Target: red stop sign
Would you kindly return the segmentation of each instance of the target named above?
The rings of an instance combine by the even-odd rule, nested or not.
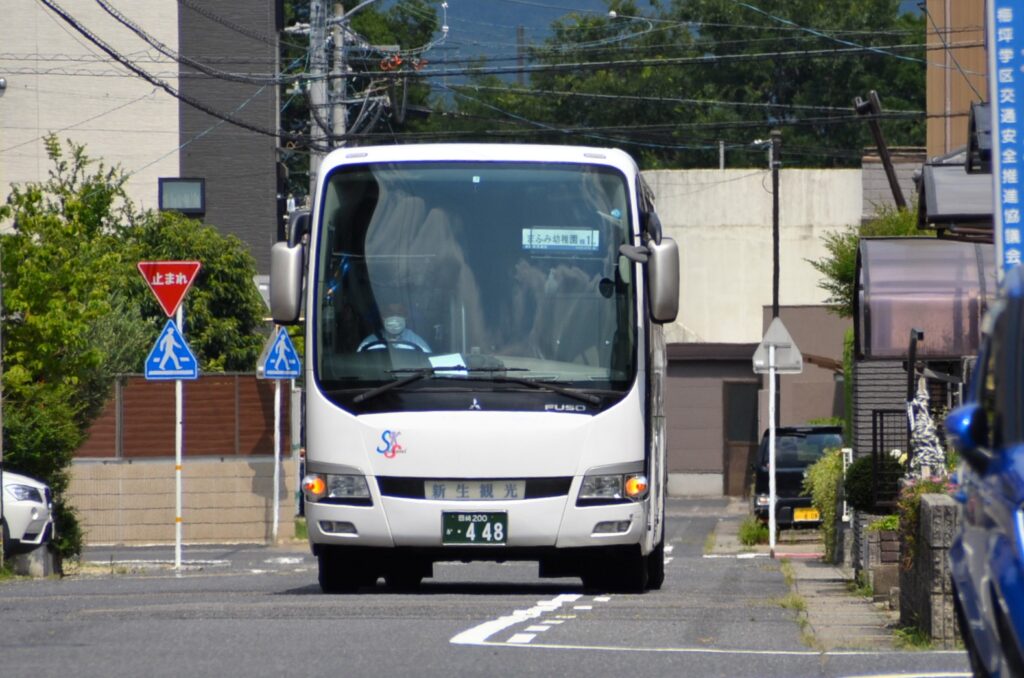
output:
[[[138,269],[168,317],[173,316],[189,288],[196,277],[201,265],[200,261],[149,261],[137,263]]]

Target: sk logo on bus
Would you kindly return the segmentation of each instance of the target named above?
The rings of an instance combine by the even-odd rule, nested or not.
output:
[[[404,448],[398,442],[401,431],[385,430],[381,436],[381,444],[376,448],[376,452],[383,455],[386,458],[393,458],[396,454],[405,452]]]

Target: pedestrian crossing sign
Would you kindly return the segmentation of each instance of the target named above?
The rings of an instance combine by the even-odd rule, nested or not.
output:
[[[169,319],[146,359],[145,368],[145,379],[150,380],[198,379],[198,366],[196,358],[188,346],[174,321]]]
[[[285,328],[280,328],[263,354],[262,359],[258,367],[258,376],[269,379],[289,379],[298,378],[301,373],[301,362],[296,350]]]

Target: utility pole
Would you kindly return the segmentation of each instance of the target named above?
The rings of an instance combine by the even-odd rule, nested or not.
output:
[[[779,317],[780,253],[779,184],[779,170],[781,163],[781,130],[773,129],[770,135],[770,166],[772,178],[772,229],[773,251],[772,318],[774,320]],[[780,425],[781,417],[781,400],[779,376],[776,372],[773,376],[774,423],[776,427]]]
[[[309,87],[310,127],[310,137],[311,141],[309,177],[310,185],[309,192],[310,208],[316,191],[317,176],[321,162],[324,156],[322,149],[326,144],[327,133],[325,117],[327,97],[326,30],[326,14],[324,0],[310,0],[310,28],[309,32],[310,60],[309,70],[311,79]]]
[[[907,204],[900,185],[893,165],[891,156],[880,125],[879,120],[882,111],[879,97],[875,90],[871,90],[866,101],[857,96],[854,101],[855,109],[858,115],[866,116],[874,140],[897,208],[902,211],[907,209]]]
[[[770,165],[772,180],[772,220],[773,256],[772,319],[777,318],[779,314],[780,251],[779,196],[779,175],[781,144],[781,131],[777,129],[771,131],[770,160]]]
[[[335,3],[333,7],[333,31],[334,55],[331,73],[331,137],[344,136],[347,129],[347,78],[347,65],[345,47],[345,29],[343,23],[345,10],[341,3]],[[346,146],[345,140],[339,140],[331,146]]]

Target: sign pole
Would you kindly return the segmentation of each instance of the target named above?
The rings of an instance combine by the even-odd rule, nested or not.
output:
[[[280,483],[281,421],[281,379],[275,379],[274,412],[274,459],[273,488],[273,516],[272,541],[275,545],[278,539],[280,500],[279,487]]]
[[[301,374],[301,362],[285,328],[277,326],[265,346],[257,363],[257,378],[275,379],[274,399],[273,474],[273,501],[272,542],[277,543],[279,530],[281,451],[281,380],[286,379],[292,380]]]
[[[176,493],[175,528],[175,569],[180,575],[181,569],[182,539],[182,526],[183,522],[182,511],[183,498],[182,477],[183,435],[183,383],[182,379],[175,379],[175,406],[176,410],[175,419],[176,423],[175,434],[175,471]],[[179,331],[183,333],[183,305],[179,305],[176,312],[176,319]]]
[[[201,266],[200,261],[139,261],[137,267],[168,319],[154,346],[146,358],[144,371],[146,380],[175,380],[175,548],[174,569],[180,576],[181,566],[183,511],[183,422],[184,417],[183,398],[183,379],[197,379],[199,374],[197,359],[188,346],[183,334],[184,326],[183,298],[194,281]]]
[[[769,443],[769,535],[770,557],[775,559],[776,533],[776,432],[775,428],[776,416],[776,347],[771,343],[768,347],[769,359]]]

